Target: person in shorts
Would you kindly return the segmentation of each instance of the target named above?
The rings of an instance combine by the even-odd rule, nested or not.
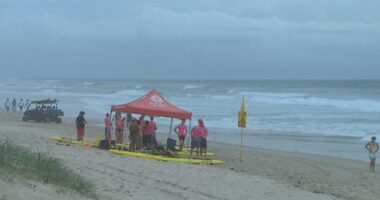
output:
[[[182,151],[184,143],[187,133],[187,127],[185,123],[186,120],[182,119],[182,120],[181,124],[177,125],[174,129],[174,131],[177,135],[178,134],[180,144],[179,145],[179,150]]]
[[[376,153],[378,152],[379,148],[378,143],[374,141],[376,141],[376,137],[374,135],[372,138],[371,136],[371,141],[370,141],[365,145],[365,149],[369,150],[368,151],[370,160],[369,169],[370,172],[374,172],[375,165],[376,159]]]
[[[191,146],[190,157],[192,157],[193,150],[195,149],[196,150],[196,154],[197,158],[199,155],[201,144],[201,139],[203,127],[203,121],[204,120],[200,119],[198,121],[198,126],[193,127],[191,131]]]

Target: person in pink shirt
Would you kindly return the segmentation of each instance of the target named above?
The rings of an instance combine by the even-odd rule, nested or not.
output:
[[[191,131],[191,144],[190,157],[192,157],[193,150],[196,149],[196,155],[198,158],[200,150],[201,135],[202,130],[201,123],[203,127],[203,123],[202,119],[199,119],[198,122],[198,126],[193,127]]]
[[[184,143],[187,133],[187,126],[185,124],[186,119],[185,121],[183,118],[181,124],[177,125],[174,129],[174,131],[177,135],[178,133],[180,145],[179,146],[179,150],[182,151]]]
[[[157,143],[156,137],[156,133],[157,127],[155,122],[154,121],[154,117],[152,116],[150,116],[149,126],[151,138],[152,147],[156,145]]]
[[[106,116],[104,120],[105,126],[105,139],[109,141],[110,143],[111,137],[111,131],[112,123],[110,118],[110,114],[108,113],[106,113]]]
[[[207,139],[208,131],[207,129],[204,125],[204,123],[202,119],[199,119],[198,121],[199,125],[198,127],[200,130],[200,155],[206,156],[207,154]]]

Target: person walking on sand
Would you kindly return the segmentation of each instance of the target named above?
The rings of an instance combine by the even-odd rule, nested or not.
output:
[[[4,104],[4,106],[6,110],[7,114],[9,111],[11,106],[11,102],[10,102],[9,98],[7,98]]]
[[[17,112],[16,107],[17,103],[15,97],[12,101],[12,112]]]
[[[178,125],[173,129],[176,134],[178,135],[180,144],[179,145],[179,151],[182,151],[184,143],[187,133],[187,126],[185,124],[186,119],[185,121],[183,118],[181,124]]]
[[[111,143],[111,130],[112,124],[111,120],[110,115],[109,113],[106,113],[106,116],[104,120],[105,126],[105,140],[108,140],[108,143]]]
[[[370,141],[365,145],[365,149],[367,149],[369,153],[370,162],[369,167],[369,171],[374,172],[375,165],[376,159],[376,154],[379,149],[378,143],[374,141],[376,141],[376,137],[374,136],[372,136]]]
[[[18,103],[18,106],[20,110],[20,113],[22,113],[24,105],[24,104],[22,97]]]
[[[85,133],[85,124],[87,123],[84,117],[85,113],[84,111],[80,111],[79,115],[76,119],[77,136],[77,141],[83,141],[83,140]]]

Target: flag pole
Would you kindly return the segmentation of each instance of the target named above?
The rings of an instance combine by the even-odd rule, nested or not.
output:
[[[241,135],[240,133],[241,137],[240,150],[240,162],[243,162],[243,128],[241,128]]]

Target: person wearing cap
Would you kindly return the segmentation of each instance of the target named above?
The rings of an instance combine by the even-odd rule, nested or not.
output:
[[[376,137],[374,136],[372,136],[370,141],[365,145],[365,149],[367,149],[369,153],[370,162],[369,166],[369,170],[372,172],[374,172],[376,158],[376,154],[379,149],[378,143],[374,141],[376,141]]]
[[[82,111],[78,114],[80,115],[76,118],[77,137],[77,141],[83,141],[83,138],[85,134],[85,124],[87,123],[84,117],[85,113],[86,112]]]

